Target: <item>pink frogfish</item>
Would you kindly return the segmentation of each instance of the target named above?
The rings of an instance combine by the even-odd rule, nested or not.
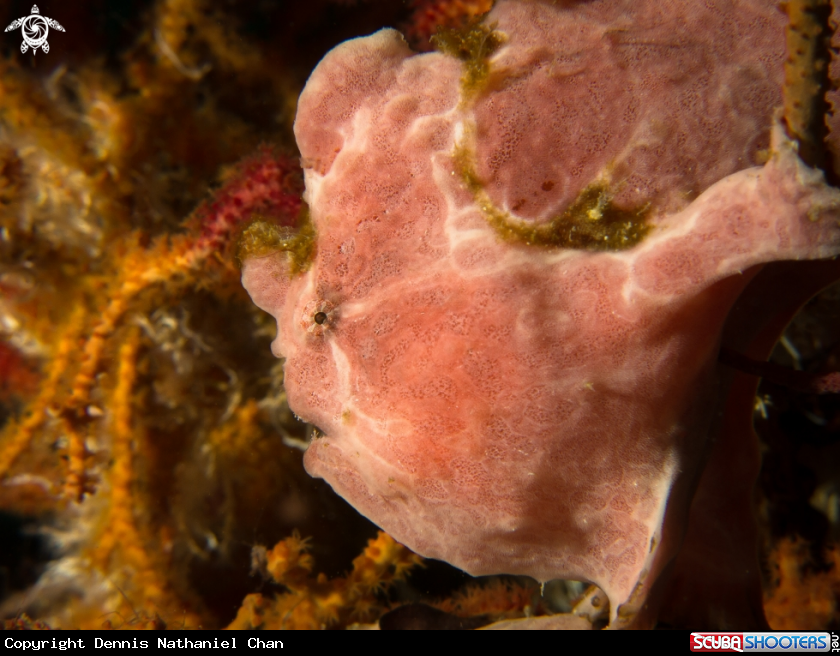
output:
[[[305,455],[305,466],[379,526],[422,556],[444,560],[473,575],[510,574],[593,581],[608,597],[610,626],[649,626],[687,529],[691,504],[720,427],[715,408],[720,378],[718,356],[725,322],[744,289],[771,261],[834,258],[840,251],[840,193],[801,160],[779,117],[787,19],[773,0],[674,1],[603,0],[554,2],[500,0],[483,23],[441,52],[418,55],[391,29],[340,44],[317,65],[300,97],[294,129],[304,170],[314,246],[303,263],[288,229],[263,250],[245,255],[242,280],[255,303],[278,320],[273,354],[285,360],[285,388],[293,412],[319,428]]]

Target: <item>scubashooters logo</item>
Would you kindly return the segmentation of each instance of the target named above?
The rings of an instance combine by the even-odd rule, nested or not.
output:
[[[20,28],[22,33],[23,41],[21,45],[21,52],[25,54],[31,46],[34,55],[38,48],[41,47],[44,53],[48,53],[50,48],[47,39],[50,27],[61,32],[65,32],[65,30],[58,22],[53,19],[41,16],[37,5],[33,5],[30,15],[15,20],[5,28],[5,33]]]
[[[690,635],[690,648],[692,652],[798,652],[827,652],[831,650],[833,644],[831,635],[826,632],[804,632],[726,633],[697,632]]]

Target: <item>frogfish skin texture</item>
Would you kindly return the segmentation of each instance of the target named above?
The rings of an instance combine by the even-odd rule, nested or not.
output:
[[[646,592],[672,556],[708,448],[715,366],[722,326],[733,303],[763,262],[834,257],[840,250],[840,195],[803,163],[773,113],[781,103],[786,18],[771,0],[642,2],[635,0],[548,3],[501,0],[484,22],[500,35],[484,81],[470,89],[460,59],[441,53],[415,55],[393,29],[343,43],[320,62],[301,95],[295,126],[317,244],[309,269],[292,275],[289,255],[282,251],[244,261],[243,282],[255,303],[278,319],[274,355],[285,358],[285,384],[291,409],[322,431],[305,454],[306,467],[392,536],[423,556],[442,559],[474,575],[506,573],[593,581],[609,596],[612,621],[643,603]],[[605,242],[578,248],[573,233],[604,223],[609,208],[628,218]],[[545,238],[552,230],[569,232],[568,245]]]

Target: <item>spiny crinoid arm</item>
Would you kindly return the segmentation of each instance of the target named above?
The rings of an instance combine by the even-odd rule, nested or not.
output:
[[[167,615],[181,615],[185,626],[202,626],[201,603],[196,599],[184,599],[176,592],[177,588],[166,574],[171,565],[161,550],[149,547],[155,544],[155,538],[141,519],[144,499],[136,481],[137,474],[136,459],[143,450],[148,439],[143,428],[138,426],[135,404],[139,402],[135,391],[139,374],[138,364],[142,348],[141,331],[133,327],[119,349],[119,364],[116,374],[116,383],[108,403],[113,439],[113,465],[110,471],[110,510],[102,531],[89,554],[92,562],[106,570],[109,562],[120,562],[132,575],[129,583],[122,582],[122,586],[130,585],[142,590],[142,603],[135,599],[134,604],[143,603],[138,609],[132,605],[125,609],[151,616],[161,612]]]
[[[81,499],[88,489],[85,472],[88,453],[85,447],[86,436],[83,430],[74,430],[88,403],[102,365],[102,358],[113,334],[129,311],[139,309],[144,301],[139,299],[141,292],[155,285],[165,286],[168,294],[177,294],[193,281],[200,271],[207,271],[209,257],[216,253],[221,259],[238,228],[258,211],[279,221],[288,220],[300,209],[300,197],[296,180],[297,169],[289,158],[263,147],[256,155],[245,160],[230,179],[213,198],[199,206],[187,223],[188,232],[173,239],[160,240],[150,249],[137,248],[133,236],[124,246],[121,273],[111,286],[110,301],[93,327],[90,339],[84,344],[82,365],[74,378],[71,394],[61,415],[65,418],[71,453],[67,492],[69,498]]]
[[[10,424],[3,432],[10,437],[6,439],[0,438],[0,478],[5,477],[19,455],[30,443],[36,433],[48,419],[48,408],[55,403],[61,389],[61,381],[71,364],[72,356],[85,322],[85,311],[79,307],[72,314],[68,320],[59,330],[64,336],[58,340],[53,352],[52,360],[46,377],[41,381],[39,392],[32,404],[30,413],[21,422]]]
[[[259,148],[256,153],[243,161],[211,200],[200,205],[187,223],[190,228],[201,233],[196,246],[205,249],[218,250],[225,244],[231,243],[236,230],[256,217],[272,219],[274,223],[290,226],[295,224],[301,209],[302,182],[298,165],[293,159],[265,145]]]

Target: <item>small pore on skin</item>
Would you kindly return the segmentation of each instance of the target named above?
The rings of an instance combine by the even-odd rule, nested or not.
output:
[[[631,248],[640,242],[652,229],[648,222],[651,207],[650,202],[640,208],[628,209],[617,206],[612,201],[612,195],[604,183],[596,182],[586,187],[563,213],[553,218],[548,223],[532,224],[517,218],[499,208],[492,202],[475,170],[473,153],[462,142],[456,146],[454,157],[456,169],[488,222],[505,241],[545,247],[558,247],[596,251],[618,251]]]
[[[462,29],[439,27],[436,34],[430,38],[431,44],[442,53],[452,56],[464,62],[464,72],[461,79],[462,96],[464,101],[474,97],[485,87],[490,72],[489,57],[507,40],[503,33],[494,30],[495,25],[487,26],[475,20]]]
[[[301,210],[297,228],[293,229],[256,217],[242,232],[237,245],[237,257],[240,263],[251,257],[263,257],[276,252],[285,252],[289,254],[291,266],[289,270],[290,276],[305,272],[310,266],[314,256],[316,234],[309,215],[308,207],[304,205]]]

